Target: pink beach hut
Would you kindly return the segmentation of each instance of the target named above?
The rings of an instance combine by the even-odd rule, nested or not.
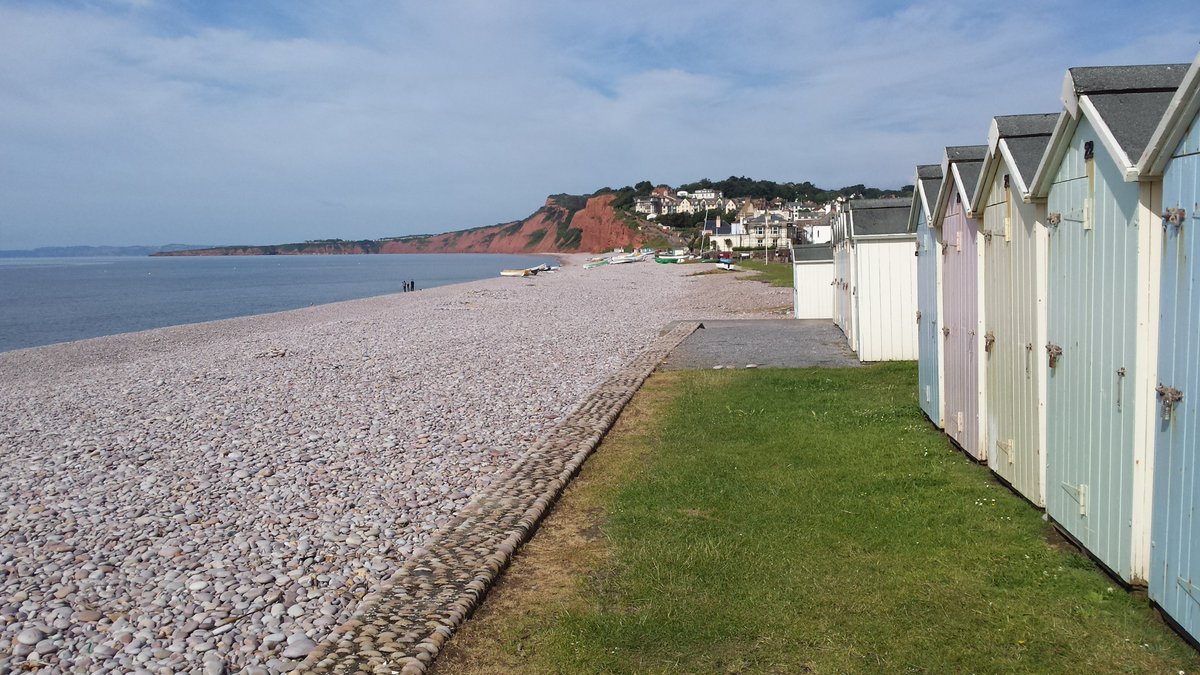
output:
[[[943,258],[943,277],[941,311],[944,358],[944,430],[966,454],[980,461],[986,461],[985,418],[986,396],[983,354],[984,344],[984,316],[982,279],[983,244],[978,221],[970,216],[970,207],[987,150],[985,145],[947,147],[942,167],[943,180],[932,219],[933,229],[939,233]]]

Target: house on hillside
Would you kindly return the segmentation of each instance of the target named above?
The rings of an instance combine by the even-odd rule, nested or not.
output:
[[[723,198],[723,192],[713,188],[701,188],[691,192],[688,196],[698,200],[717,200]]]

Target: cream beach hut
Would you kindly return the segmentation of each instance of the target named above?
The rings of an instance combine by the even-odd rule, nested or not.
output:
[[[1138,181],[1137,162],[1188,68],[1184,65],[1073,68],[1066,73],[1062,98],[1064,107],[1032,183],[1032,199],[1046,201],[1046,221],[1049,234],[1047,342],[1047,440],[1046,511],[1056,524],[1120,578],[1135,585],[1146,581],[1149,562],[1157,347],[1162,233],[1157,181]]]
[[[968,455],[980,461],[987,459],[984,424],[986,393],[983,369],[984,325],[983,291],[980,275],[983,245],[978,222],[970,216],[970,207],[987,149],[985,145],[947,147],[942,165],[943,180],[932,218],[933,228],[938,233],[943,259],[943,278],[939,316],[943,341],[944,429],[954,442]]]
[[[1058,118],[1058,113],[994,117],[989,130],[987,152],[971,206],[972,216],[980,223],[983,239],[983,304],[986,309],[983,358],[987,405],[984,432],[988,466],[1005,482],[1037,506],[1044,506],[1045,476],[1045,409],[1046,363],[1042,346],[1046,341],[1047,234],[1044,223],[1045,205],[1031,201],[1029,186]]]

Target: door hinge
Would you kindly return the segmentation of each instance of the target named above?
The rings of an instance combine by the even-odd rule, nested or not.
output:
[[[1162,419],[1165,421],[1170,421],[1172,416],[1173,408],[1182,401],[1183,391],[1174,388],[1168,387],[1160,383],[1156,388],[1157,395],[1161,399],[1162,409]]]
[[[1182,208],[1168,208],[1162,215],[1163,219],[1168,223],[1176,227],[1181,227],[1186,217],[1186,210]]]
[[[919,310],[917,311],[916,312],[916,322],[919,323],[921,322],[922,314],[920,310]]]
[[[1059,359],[1063,354],[1063,349],[1059,346],[1049,342],[1046,346],[1046,350],[1048,354],[1048,364],[1050,368],[1055,368]]]

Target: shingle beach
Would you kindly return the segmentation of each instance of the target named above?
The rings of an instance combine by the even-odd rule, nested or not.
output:
[[[781,316],[791,292],[727,275],[696,275],[712,266],[633,264],[582,270],[583,256],[567,256],[563,270],[534,277],[496,279],[273,314],[162,329],[0,354],[0,510],[0,672],[21,667],[42,672],[286,672],[293,669],[428,539],[523,457],[524,450],[549,432],[600,383],[631,361],[673,320]]]

